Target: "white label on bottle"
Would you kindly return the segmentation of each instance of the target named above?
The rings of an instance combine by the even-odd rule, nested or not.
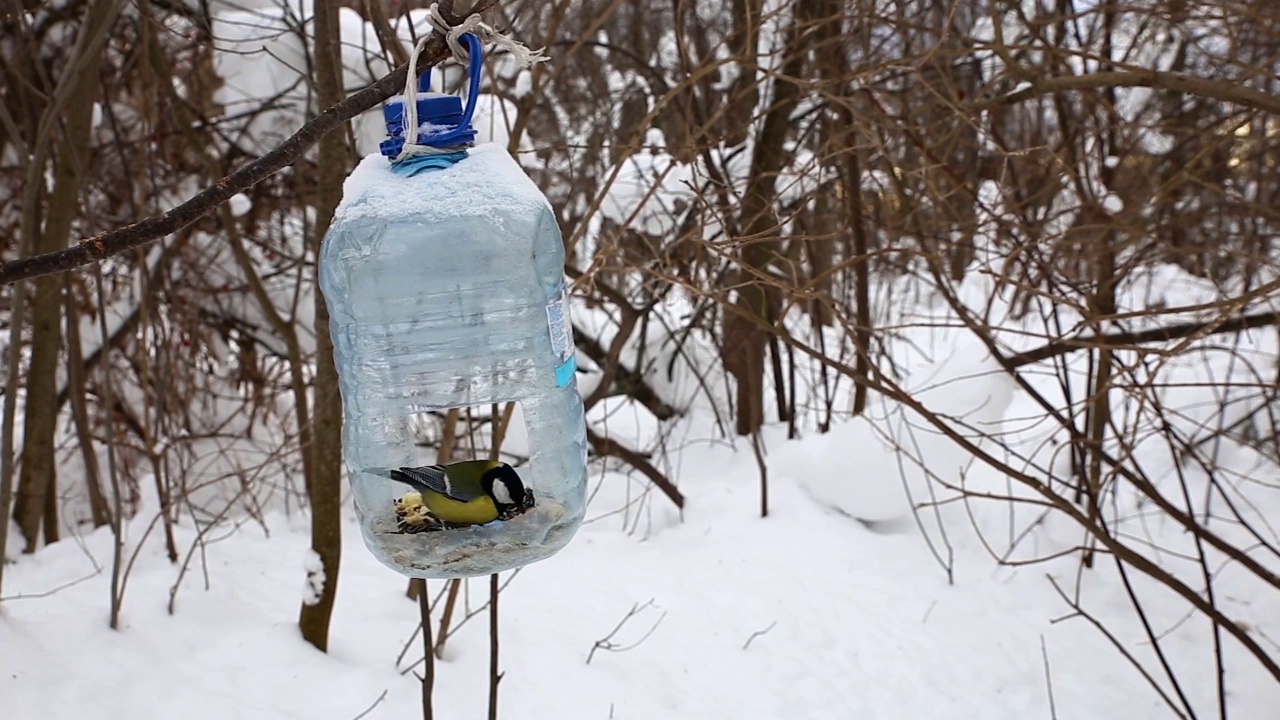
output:
[[[546,307],[551,345],[558,364],[555,371],[555,381],[558,388],[566,387],[575,377],[576,368],[573,332],[569,311],[567,285],[563,285],[556,299],[550,302]]]
[[[574,352],[574,345],[572,333],[572,326],[569,313],[567,288],[563,288],[556,298],[549,303],[546,309],[552,348],[558,360],[562,362],[572,357]]]

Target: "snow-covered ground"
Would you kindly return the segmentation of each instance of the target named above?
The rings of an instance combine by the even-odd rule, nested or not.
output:
[[[1084,621],[1048,622],[1058,604],[1036,570],[1016,576],[966,556],[953,586],[914,533],[882,534],[814,504],[782,469],[772,478],[771,517],[758,519],[756,471],[752,454],[713,447],[688,451],[684,464],[689,506],[681,525],[659,503],[646,533],[626,534],[619,516],[590,523],[560,556],[522,570],[501,596],[502,648],[501,716],[511,718],[1048,718],[1050,697],[1041,643],[1047,651],[1053,698],[1061,718],[1164,718],[1169,714],[1138,676]],[[328,657],[303,642],[295,629],[308,536],[304,524],[271,517],[272,538],[252,524],[216,536],[180,583],[174,616],[165,611],[179,569],[167,563],[157,538],[150,538],[129,578],[121,632],[107,629],[108,572],[112,542],[108,531],[51,547],[10,569],[7,593],[49,596],[8,602],[0,623],[0,685],[5,717],[14,720],[181,718],[353,718],[387,692],[368,718],[414,718],[421,703],[417,681],[397,671],[396,657],[417,626],[417,606],[404,596],[405,582],[366,554],[350,517]],[[452,639],[436,683],[438,717],[480,717],[486,705],[487,618],[481,613]],[[633,607],[653,601],[613,637],[627,652],[591,651]],[[1280,695],[1258,684],[1258,703],[1236,717],[1263,720]],[[859,461],[825,469],[854,479]],[[487,597],[485,581],[471,587],[473,607]],[[1211,677],[1195,678],[1209,693]]]
[[[997,566],[958,515],[941,515],[955,580],[950,584],[940,562],[937,526],[928,545],[910,518],[893,508],[894,491],[832,496],[832,487],[902,487],[900,468],[881,438],[853,422],[789,443],[780,427],[768,428],[770,516],[760,519],[757,463],[747,443],[691,442],[670,452],[688,502],[683,518],[656,492],[620,512],[646,490],[642,482],[599,470],[588,523],[560,555],[520,570],[501,595],[501,718],[581,718],[870,718],[899,719],[1166,718],[1173,715],[1141,677],[1085,619],[1071,617],[1045,573],[1074,588],[1076,558],[1016,569]],[[399,667],[396,658],[415,632],[419,609],[404,596],[405,580],[379,564],[364,550],[350,509],[329,655],[311,649],[295,629],[309,541],[305,518],[268,515],[268,534],[255,522],[212,531],[184,574],[167,561],[158,534],[143,538],[153,513],[146,508],[129,528],[128,554],[143,543],[128,580],[121,631],[107,627],[111,538],[107,528],[21,558],[7,573],[0,627],[0,697],[6,720],[185,718],[353,718],[376,703],[366,718],[419,717],[420,685],[405,669],[420,656],[416,639]],[[1182,618],[1184,604],[1141,582],[1138,586],[1192,704],[1212,714],[1214,691],[1211,645],[1203,617]],[[481,717],[487,704],[488,616],[480,611],[451,638],[435,682],[437,718]],[[1083,581],[1085,603],[1145,665],[1154,667],[1154,657],[1108,562]],[[1269,720],[1280,705],[1280,688],[1227,641],[1232,718]],[[990,378],[967,384],[967,397],[990,419],[1020,412],[1012,393]],[[1275,594],[1229,600],[1228,612],[1261,628],[1280,614]],[[934,438],[919,441],[935,470],[956,479],[955,449]],[[614,408],[609,428],[630,435],[643,426],[628,407]],[[483,578],[469,586],[469,607],[479,609],[488,593]],[[610,639],[620,650],[593,649],[638,605],[640,609]],[[1041,551],[1054,544],[1053,522],[1034,531]],[[191,547],[196,534],[187,524],[178,528],[179,548]],[[868,505],[868,523],[850,517],[845,508]],[[175,581],[179,583],[173,616],[166,611]],[[1008,511],[985,515],[977,506],[980,526]],[[968,372],[960,355],[951,377]]]

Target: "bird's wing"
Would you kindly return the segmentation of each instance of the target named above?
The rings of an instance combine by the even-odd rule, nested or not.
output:
[[[449,480],[445,467],[438,465],[432,465],[415,468],[402,467],[398,470],[390,470],[391,479],[407,484],[420,490],[429,490],[446,496],[459,502],[467,503],[473,501],[480,496],[481,492],[469,492],[462,488],[457,487]]]

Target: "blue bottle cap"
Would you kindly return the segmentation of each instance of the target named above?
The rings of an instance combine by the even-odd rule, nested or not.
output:
[[[459,148],[473,144],[477,135],[472,123],[475,97],[479,90],[481,50],[480,42],[472,35],[468,34],[463,36],[470,46],[472,54],[470,65],[470,91],[466,108],[459,96],[430,91],[430,68],[419,77],[415,104],[419,127],[417,131],[417,143],[437,148]],[[382,107],[388,136],[380,145],[380,153],[393,161],[404,146],[407,133],[404,123],[404,95],[397,95],[388,99]]]

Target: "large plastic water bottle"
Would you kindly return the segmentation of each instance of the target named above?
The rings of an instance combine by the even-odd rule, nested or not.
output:
[[[464,111],[459,97],[427,92],[426,76],[414,101],[421,131],[417,141],[437,150],[391,162],[403,145],[404,97],[391,98],[384,108],[389,137],[380,153],[365,157],[345,182],[343,199],[322,246],[319,283],[327,301],[344,409],[344,456],[365,544],[382,563],[410,577],[447,578],[477,576],[515,568],[553,555],[574,536],[585,511],[586,445],[583,407],[575,379],[574,347],[568,313],[562,237],[549,202],[503,147],[487,144],[471,145],[470,120],[479,86],[481,48],[474,36],[464,36],[471,48],[471,91]],[[534,507],[512,519],[430,532],[406,533],[397,525],[395,502],[409,489],[389,479],[384,469],[427,465],[435,460],[416,444],[410,418],[417,413],[519,402],[528,434],[530,458],[515,468],[534,496]]]

